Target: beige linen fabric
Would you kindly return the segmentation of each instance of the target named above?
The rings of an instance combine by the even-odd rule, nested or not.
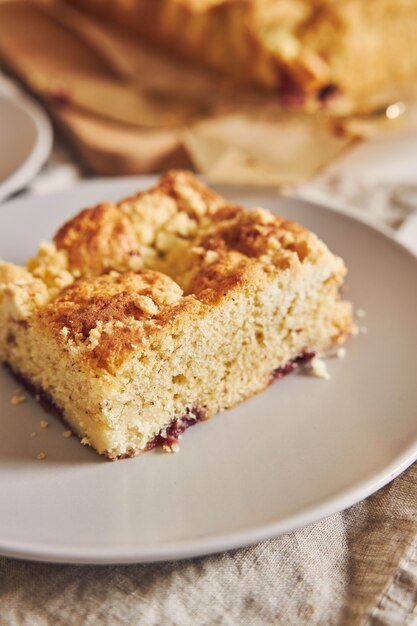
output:
[[[250,547],[224,554],[181,562],[122,566],[78,566],[32,563],[0,558],[0,626],[204,626],[320,625],[413,626],[417,621],[417,463],[391,484],[358,505],[296,532]]]

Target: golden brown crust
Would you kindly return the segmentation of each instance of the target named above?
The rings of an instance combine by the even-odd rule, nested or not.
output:
[[[226,207],[219,210],[214,216],[217,226],[214,234],[210,234],[203,238],[200,245],[212,250],[235,250],[248,257],[259,257],[270,253],[271,249],[275,249],[275,257],[277,260],[277,251],[281,252],[283,258],[288,259],[287,250],[294,250],[294,246],[301,245],[309,238],[309,233],[299,225],[272,214],[262,209],[256,209],[250,212],[238,207]]]
[[[57,249],[66,251],[71,269],[75,275],[87,276],[103,274],[112,270],[127,271],[131,269],[132,259],[139,259],[148,268],[161,270],[182,286],[188,294],[195,294],[198,298],[210,286],[211,302],[215,296],[216,284],[218,296],[247,280],[257,266],[257,274],[266,267],[278,272],[294,266],[308,258],[312,261],[325,248],[313,234],[297,224],[259,208],[250,211],[228,203],[201,183],[190,172],[170,171],[154,187],[123,200],[116,205],[107,203],[83,211],[60,229],[55,238]],[[63,291],[58,301],[67,301],[67,293],[86,293],[91,286],[86,280]],[[157,282],[150,279],[151,274],[143,272],[141,281],[146,275],[148,294],[151,296]],[[110,289],[104,276],[102,289]],[[113,284],[119,285],[124,281],[119,278]]]
[[[198,181],[190,172],[170,171],[152,188],[125,199],[116,205],[105,204],[83,211],[60,229],[55,238],[58,249],[67,253],[71,271],[83,275],[96,275],[113,270],[124,271],[144,266],[165,272],[181,285],[187,293],[212,302],[224,296],[225,290],[246,283],[255,265],[247,262],[251,258],[257,259],[259,264],[273,266],[277,271],[287,269],[312,252],[316,240],[310,233],[298,225],[260,209],[251,211],[226,203],[222,198]]]
[[[183,298],[181,288],[166,275],[150,270],[143,270],[137,273],[129,272],[121,274],[114,272],[100,276],[80,278],[64,289],[55,300],[40,310],[36,320],[46,331],[54,333],[61,343],[82,346],[87,354],[101,367],[120,361],[122,355],[138,348],[144,338],[157,327],[161,328],[172,318]],[[152,319],[152,324],[145,323]],[[157,323],[163,319],[163,324]]]
[[[260,284],[265,277],[262,267],[254,261],[237,252],[230,252],[226,254],[219,253],[217,260],[209,264],[200,266],[191,277],[189,282],[187,291],[194,294],[198,300],[206,304],[214,305],[221,299],[228,296],[233,297],[233,292],[237,289],[242,290],[256,284]]]
[[[113,273],[95,277],[80,278],[63,290],[57,298],[43,309],[42,315],[48,317],[50,323],[54,322],[58,328],[66,327],[71,330],[74,335],[81,334],[84,339],[92,329],[96,327],[98,320],[105,324],[111,321],[125,323],[132,320],[141,320],[157,315],[161,307],[170,306],[177,303],[181,299],[182,292],[179,286],[166,275],[149,270],[144,270],[139,273],[130,272],[122,274]]]
[[[315,263],[320,256],[329,259],[333,257],[317,237],[299,225],[259,208],[250,210],[229,204],[202,184],[190,172],[172,171],[161,177],[158,185],[115,204],[105,203],[81,212],[60,229],[54,239],[56,247],[42,247],[38,258],[31,261],[28,267],[49,291],[49,299],[44,297],[35,320],[48,333],[52,333],[60,342],[97,365],[112,370],[131,350],[138,350],[160,334],[170,332],[175,325],[184,326],[204,309],[245,290],[258,288],[273,275],[289,271],[296,274],[303,263]],[[56,275],[62,280],[59,288],[54,272],[54,258],[57,266]],[[14,273],[5,267],[2,274],[13,277]],[[337,271],[344,273],[342,263]]]
[[[111,269],[128,269],[133,256],[139,255],[138,243],[129,221],[116,206],[110,203],[103,203],[93,208],[84,210],[71,220],[62,226],[54,237],[54,241],[58,249],[67,252],[70,269],[76,270],[83,275],[99,275]]]
[[[162,177],[154,189],[173,198],[177,205],[177,210],[186,212],[192,219],[199,219],[202,215],[212,213],[225,204],[225,200],[215,192],[199,181],[191,172],[178,170],[170,170]],[[139,196],[150,192],[142,192]]]

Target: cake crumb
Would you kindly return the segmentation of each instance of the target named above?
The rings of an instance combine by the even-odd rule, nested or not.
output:
[[[41,428],[45,429],[48,428],[49,424],[49,422],[47,420],[43,419],[42,420],[41,419],[39,423],[41,427]]]
[[[32,437],[30,438],[34,438],[38,435],[37,434],[36,432],[32,432],[30,436]]]
[[[310,361],[310,366],[308,371],[310,375],[314,376],[318,378],[327,379],[327,380],[331,378],[329,373],[327,369],[327,366],[324,360],[319,358],[315,357]]]
[[[43,451],[42,451],[38,453],[36,457],[37,460],[42,461],[46,459],[46,453]]]
[[[336,352],[337,358],[342,359],[340,358],[345,358],[347,351],[345,347],[339,347]]]
[[[19,391],[18,392],[14,392],[10,400],[10,402],[13,406],[17,406],[25,402],[26,401],[26,397]]]
[[[66,438],[70,438],[72,436],[72,432],[70,430],[66,430],[62,432],[62,437]]]
[[[366,317],[366,311],[363,309],[359,308],[355,310],[355,314],[357,318],[362,318]]]
[[[180,449],[179,445],[178,443],[174,443],[170,445],[165,444],[162,447],[164,451],[164,452],[171,453],[178,453]]]

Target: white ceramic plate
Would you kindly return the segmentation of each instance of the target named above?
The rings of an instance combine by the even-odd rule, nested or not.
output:
[[[45,415],[32,399],[17,407],[9,405],[16,383],[3,371],[0,375],[0,553],[32,559],[81,563],[121,563],[183,558],[231,549],[288,532],[346,507],[371,494],[404,470],[417,456],[417,343],[416,322],[417,300],[417,259],[383,232],[352,216],[303,202],[254,193],[243,196],[234,191],[233,198],[251,205],[261,204],[297,220],[319,233],[348,262],[350,298],[368,313],[364,323],[369,331],[349,340],[347,358],[329,360],[330,381],[294,374],[274,383],[267,391],[235,408],[185,432],[178,455],[151,452],[136,458],[110,463],[72,439],[62,438],[63,425]],[[38,240],[49,238],[60,224],[77,210],[101,199],[117,199],[150,182],[148,178],[87,182],[62,194],[9,202],[0,213],[0,256],[19,263],[36,251]],[[43,449],[48,457],[43,463],[36,460],[36,454]],[[39,420],[46,417],[51,425],[44,431],[39,426]]]
[[[46,160],[50,152],[52,144],[52,128],[47,116],[36,102],[26,96],[17,95],[13,97],[0,94],[0,201],[13,193],[26,186],[37,173]]]

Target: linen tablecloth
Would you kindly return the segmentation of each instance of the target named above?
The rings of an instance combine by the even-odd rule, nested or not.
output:
[[[382,490],[353,507],[295,532],[249,547],[218,555],[181,562],[122,566],[81,566],[35,563],[0,557],[0,626],[39,626],[122,625],[130,626],[265,625],[417,625],[417,463]],[[341,181],[347,181],[337,169],[298,190],[299,195],[337,202],[345,201],[384,211],[383,220],[396,225],[417,205],[413,171],[408,171],[408,178],[394,182],[384,175],[378,180],[358,181],[352,173],[352,162],[344,167],[356,184],[345,193]],[[70,185],[80,172],[61,149],[57,150],[41,175],[31,185],[31,193],[39,193]]]

